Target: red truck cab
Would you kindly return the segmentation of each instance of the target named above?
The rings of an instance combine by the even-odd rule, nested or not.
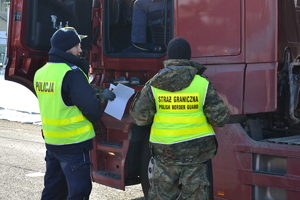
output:
[[[215,128],[219,145],[218,154],[210,161],[207,174],[212,186],[211,200],[294,200],[300,198],[300,152],[299,73],[300,1],[266,0],[217,0],[213,1],[203,0],[165,0],[164,9],[159,16],[153,15],[148,23],[149,40],[155,48],[151,53],[123,54],[121,50],[131,45],[130,37],[132,18],[133,0],[11,0],[8,36],[7,64],[5,74],[5,79],[20,83],[34,92],[32,80],[35,72],[47,62],[47,53],[50,48],[50,38],[60,25],[75,27],[78,32],[89,36],[82,41],[83,55],[91,64],[91,84],[107,88],[111,84],[122,83],[139,91],[147,81],[163,67],[162,63],[166,58],[166,48],[168,41],[174,37],[181,37],[187,39],[191,45],[193,60],[203,64],[207,67],[205,74],[217,89],[218,93],[230,109],[231,115],[230,122],[222,128]],[[94,139],[94,148],[91,153],[93,165],[92,176],[94,182],[124,190],[126,185],[142,183],[144,193],[146,197],[149,187],[148,176],[151,176],[152,168],[150,152],[147,147],[150,126],[140,127],[133,124],[128,112],[133,96],[128,103],[122,119],[118,120],[106,114],[101,118],[101,125]],[[130,81],[132,77],[138,78],[134,83]]]

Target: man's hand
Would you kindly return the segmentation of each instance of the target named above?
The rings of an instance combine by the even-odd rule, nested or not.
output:
[[[102,94],[103,96],[106,101],[109,100],[113,101],[116,97],[115,93],[114,93],[110,90],[107,88],[106,88],[102,90]]]

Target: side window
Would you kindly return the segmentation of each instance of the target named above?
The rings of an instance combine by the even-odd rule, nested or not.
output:
[[[58,28],[67,26],[71,26],[75,28],[78,32],[83,35],[89,35],[91,14],[92,0],[85,0],[87,1],[79,0],[45,0],[41,1],[35,0],[28,0],[28,11],[26,42],[27,45],[32,48],[39,51],[48,51],[50,48],[50,39],[53,34]],[[87,44],[85,46],[84,41],[82,45],[83,49],[88,49]]]

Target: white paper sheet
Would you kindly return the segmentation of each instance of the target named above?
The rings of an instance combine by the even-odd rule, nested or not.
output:
[[[113,90],[113,91],[116,95],[116,98],[112,101],[108,101],[107,105],[104,111],[106,113],[119,120],[121,120],[125,110],[127,102],[128,102],[129,98],[133,95],[135,91],[131,88],[119,83]],[[112,85],[111,87],[113,88]]]

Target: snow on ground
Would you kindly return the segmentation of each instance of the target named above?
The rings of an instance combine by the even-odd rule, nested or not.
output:
[[[28,89],[20,84],[13,82],[4,80],[4,76],[2,73],[0,76],[0,119],[5,119],[11,121],[15,121],[25,123],[36,124],[40,124],[40,116],[39,112],[38,101],[35,95]]]

